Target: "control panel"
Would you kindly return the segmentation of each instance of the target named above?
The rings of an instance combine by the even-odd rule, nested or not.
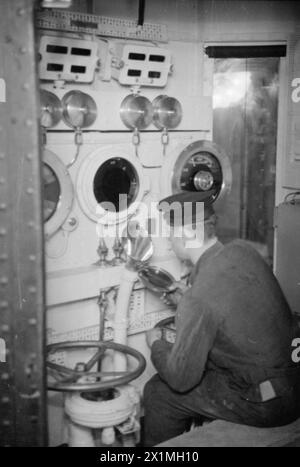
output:
[[[95,68],[98,60],[97,50],[98,52],[98,44],[91,40],[83,40],[58,36],[53,36],[45,35],[41,37],[39,52],[40,56],[39,69],[39,73],[40,79],[53,81],[60,80],[87,83],[91,83],[94,79]]]
[[[112,62],[112,77],[116,78],[123,85],[134,85],[145,86],[162,87],[166,86],[169,74],[171,70],[171,54],[169,50],[161,47],[153,46],[152,47],[133,44],[128,44],[124,45],[118,45],[115,47],[116,55]]]

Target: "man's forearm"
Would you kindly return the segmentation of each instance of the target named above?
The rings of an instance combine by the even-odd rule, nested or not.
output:
[[[168,384],[173,387],[171,383],[170,379],[173,380],[173,375],[170,375],[168,360],[172,350],[173,344],[170,343],[164,340],[156,340],[153,344],[151,350],[151,358],[152,362],[160,377]]]

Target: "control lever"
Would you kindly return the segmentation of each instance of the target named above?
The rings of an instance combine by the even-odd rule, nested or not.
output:
[[[124,255],[124,247],[120,239],[120,238],[117,233],[114,243],[113,247],[113,251],[115,255],[111,262],[111,263],[113,266],[117,266],[127,261]]]
[[[107,246],[103,237],[100,237],[99,244],[97,251],[97,252],[99,256],[99,260],[95,263],[96,265],[101,267],[102,268],[110,266],[110,262],[111,261],[107,260],[108,253],[109,251]]]

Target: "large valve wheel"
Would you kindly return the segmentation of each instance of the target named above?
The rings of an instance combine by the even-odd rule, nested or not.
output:
[[[146,367],[146,361],[143,355],[136,350],[124,345],[112,342],[92,341],[71,341],[53,344],[47,346],[48,358],[56,352],[59,351],[94,348],[98,349],[94,356],[86,363],[81,363],[77,364],[75,369],[73,369],[57,364],[47,360],[48,376],[52,376],[56,381],[48,382],[48,389],[56,391],[98,391],[103,389],[116,387],[122,385],[127,384],[141,375]],[[117,351],[134,357],[138,362],[138,366],[133,370],[121,372],[109,371],[100,371],[92,372],[91,369],[103,358],[104,354],[107,349]]]

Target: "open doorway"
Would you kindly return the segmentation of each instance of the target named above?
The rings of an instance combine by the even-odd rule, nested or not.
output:
[[[280,56],[254,56],[257,48],[246,47],[249,57],[236,58],[224,57],[214,59],[213,87],[213,140],[225,149],[231,160],[233,172],[233,186],[227,202],[219,216],[220,235],[223,242],[228,242],[236,238],[241,238],[253,242],[272,266],[274,249],[274,232],[273,221],[275,202],[278,114]]]

